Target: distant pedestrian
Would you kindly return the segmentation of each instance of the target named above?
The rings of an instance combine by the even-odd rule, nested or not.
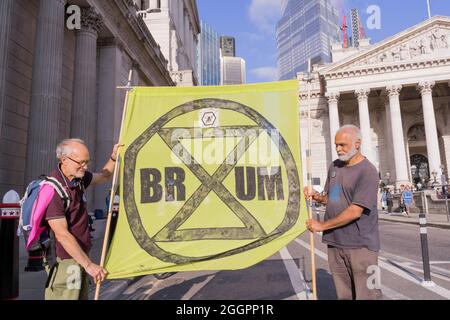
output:
[[[404,190],[402,193],[401,197],[401,201],[403,205],[404,213],[407,216],[409,216],[410,212],[410,207],[412,206],[413,202],[413,194],[410,189],[409,186],[405,186]]]
[[[383,189],[381,195],[381,203],[382,209],[383,211],[387,209],[387,193],[386,189]]]
[[[391,192],[390,193],[390,189],[387,189],[386,194],[386,201],[388,210],[388,214],[392,213],[393,201],[393,196]]]

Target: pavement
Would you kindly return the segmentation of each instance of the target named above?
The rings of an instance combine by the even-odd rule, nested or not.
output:
[[[18,300],[44,300],[44,288],[47,275],[45,271],[37,272],[25,272],[24,269],[28,260],[28,255],[24,248],[23,239],[20,239],[19,266],[19,293]],[[118,298],[124,290],[137,284],[142,277],[106,281],[101,285],[100,300],[114,300]],[[106,222],[105,218],[104,220],[94,220],[94,226],[95,230],[92,234],[93,247],[90,255],[92,260],[97,263],[100,261],[103,238]],[[398,223],[419,225],[419,213],[411,213],[409,217],[401,215],[400,213],[393,213],[389,214],[385,211],[379,210],[379,219],[392,222]],[[445,214],[427,214],[427,226],[444,229],[450,229],[450,225]],[[91,285],[90,292],[90,299],[94,299],[95,285]],[[324,212],[316,212],[322,215]]]
[[[419,217],[420,213],[410,213],[408,217],[399,212],[395,212],[389,213],[384,210],[378,209],[379,216],[379,220],[381,220],[399,223],[419,225]],[[427,221],[427,226],[432,227],[444,229],[450,229],[450,216],[445,215],[445,213],[440,214],[425,214]],[[316,218],[323,220],[325,209],[322,205],[322,207],[314,209],[314,211],[317,215]]]
[[[28,254],[21,236],[19,247],[19,295],[16,300],[44,300],[44,288],[47,277],[46,271],[32,272],[25,272],[25,267],[28,261]],[[120,280],[114,280],[106,281],[102,284],[99,299],[102,300],[114,300],[116,296],[131,284],[135,279],[122,279]],[[90,257],[95,263],[99,263],[100,259],[104,233],[106,223],[106,219],[94,220],[94,224],[93,226],[95,230],[92,234],[92,242],[93,246],[90,253]],[[95,291],[95,285],[91,285],[89,297],[93,300]]]
[[[419,213],[410,213],[408,217],[398,212],[388,213],[387,211],[379,210],[379,219],[392,222],[394,222],[419,225]],[[425,215],[427,222],[427,226],[439,228],[444,229],[450,229],[450,224],[448,216],[444,214],[427,214]]]

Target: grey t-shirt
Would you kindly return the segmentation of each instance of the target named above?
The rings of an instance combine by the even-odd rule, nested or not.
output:
[[[345,166],[345,163],[339,160],[334,161],[329,168],[327,180],[323,191],[328,194],[328,201],[325,214],[325,220],[329,220],[335,217],[341,213],[352,204],[358,205],[364,208],[362,216],[358,219],[344,226],[323,232],[323,242],[329,245],[341,248],[352,249],[366,248],[372,251],[380,251],[380,246],[378,224],[377,199],[379,180],[379,176],[375,167],[366,159],[352,166]]]

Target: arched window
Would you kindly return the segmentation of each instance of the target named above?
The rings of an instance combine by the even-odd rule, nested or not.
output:
[[[430,178],[430,176],[428,160],[425,156],[419,154],[415,154],[410,156],[411,170],[411,174],[414,184],[416,184],[420,182],[428,181]]]

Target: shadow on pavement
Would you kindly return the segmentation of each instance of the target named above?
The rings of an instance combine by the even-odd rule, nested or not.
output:
[[[337,300],[337,296],[332,276],[327,270],[323,269],[318,269],[316,273],[317,283],[317,287],[318,299],[321,300]]]
[[[193,272],[179,273],[167,279],[162,280],[158,280],[153,277],[150,284],[150,280],[138,288],[128,295],[124,292],[119,299],[134,299],[138,300],[142,299],[161,300],[180,300],[186,298],[186,294],[196,286],[200,288],[192,293],[189,298],[192,300],[260,300],[282,300],[296,295],[287,272],[280,273],[280,270],[286,270],[282,260],[266,260],[252,267],[243,270],[221,271],[206,275],[199,275]],[[299,287],[304,288],[303,282]]]

